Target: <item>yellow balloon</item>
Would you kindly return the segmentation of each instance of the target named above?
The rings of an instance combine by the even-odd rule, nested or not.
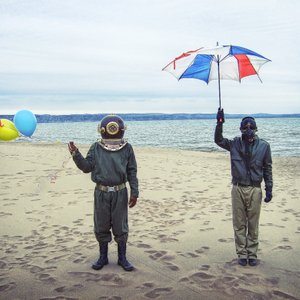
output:
[[[13,122],[9,120],[5,119],[0,119],[0,140],[8,141],[13,140],[20,136],[18,131]]]

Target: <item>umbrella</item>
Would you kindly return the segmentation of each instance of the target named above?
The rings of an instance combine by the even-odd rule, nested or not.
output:
[[[235,80],[241,82],[242,78],[253,75],[257,75],[260,81],[262,82],[258,73],[261,67],[270,60],[255,52],[246,48],[230,45],[217,46],[216,47],[208,48],[203,47],[195,50],[188,51],[177,57],[166,66],[162,70],[170,73],[179,80],[183,78],[193,78],[205,81],[207,84],[213,80],[218,80],[219,96],[219,106],[221,109],[221,95],[220,80]]]

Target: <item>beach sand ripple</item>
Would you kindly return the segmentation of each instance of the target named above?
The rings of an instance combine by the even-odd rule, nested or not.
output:
[[[299,157],[274,157],[274,198],[270,204],[262,203],[259,258],[257,267],[242,267],[238,265],[235,253],[231,214],[230,179],[230,162],[228,153],[208,153],[165,149],[135,148],[139,168],[140,196],[137,206],[129,210],[129,220],[130,232],[128,246],[128,258],[137,268],[132,272],[126,272],[117,265],[117,247],[115,241],[109,244],[109,264],[100,271],[91,270],[91,265],[98,257],[98,246],[93,233],[93,193],[94,187],[89,174],[84,174],[77,169],[64,144],[30,144],[25,143],[0,143],[0,154],[2,158],[0,180],[1,189],[0,224],[0,299],[53,299],[57,300],[90,299],[116,300],[133,299],[277,299],[300,299],[300,205],[299,198],[300,186]],[[87,152],[89,146],[79,145],[83,155]]]

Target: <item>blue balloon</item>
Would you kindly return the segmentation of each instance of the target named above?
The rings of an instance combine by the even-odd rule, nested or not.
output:
[[[31,137],[35,130],[37,125],[37,121],[35,116],[31,111],[25,110],[21,110],[16,113],[13,119],[13,121],[15,125],[19,132],[23,134],[24,136]]]

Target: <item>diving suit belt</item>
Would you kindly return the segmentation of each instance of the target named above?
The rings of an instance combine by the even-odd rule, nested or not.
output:
[[[97,185],[96,185],[98,189],[104,192],[116,192],[124,189],[125,187],[126,189],[126,185],[125,183],[119,184],[121,185],[111,186],[106,186],[98,183]]]

